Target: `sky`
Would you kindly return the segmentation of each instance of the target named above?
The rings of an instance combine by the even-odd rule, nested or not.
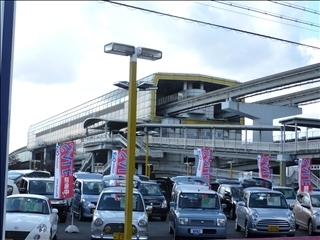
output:
[[[27,145],[28,128],[32,125],[116,89],[113,83],[117,81],[128,81],[129,71],[129,58],[104,53],[104,44],[115,42],[156,49],[163,52],[162,60],[154,61],[138,60],[137,78],[139,79],[157,72],[190,73],[220,77],[243,82],[315,63],[320,62],[320,51],[272,40],[200,24],[116,5],[111,3],[100,1],[16,1],[15,33],[9,141],[9,152]],[[320,47],[320,38],[319,27],[313,27],[310,23],[320,24],[319,15],[281,5],[268,1],[234,1],[239,5],[300,20],[308,25],[273,17],[250,10],[228,6],[217,2],[207,1],[196,2],[190,1],[139,1],[120,1],[120,3],[210,23]],[[304,107],[301,117],[320,118],[320,104],[313,104]],[[294,1],[293,4],[320,11],[320,6],[318,1]],[[275,96],[278,92],[249,99],[253,101]],[[283,92],[286,93],[296,91],[294,88]],[[246,124],[251,125],[252,121],[246,119]],[[303,88],[319,86],[315,84]],[[279,120],[275,120],[274,124],[278,124]]]

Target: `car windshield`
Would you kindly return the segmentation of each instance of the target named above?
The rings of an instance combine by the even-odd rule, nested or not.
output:
[[[155,196],[163,196],[162,191],[158,184],[146,183],[141,183],[138,189],[139,189],[139,190],[142,195]]]
[[[243,188],[241,187],[231,187],[232,194],[233,198],[238,199],[240,199],[240,194]]]
[[[293,188],[292,189],[290,188],[273,188],[273,190],[278,191],[279,191],[284,195],[286,199],[296,199],[296,194]]]
[[[315,195],[310,195],[311,199],[311,203],[313,207],[320,208],[320,194],[313,194]]]
[[[280,208],[284,209],[289,207],[288,206],[286,200],[282,194],[278,193],[270,193],[261,192],[257,193],[252,193],[250,196],[249,203],[249,207],[254,208]]]
[[[106,211],[124,211],[125,209],[125,198],[126,194],[124,193],[103,193],[100,198],[98,203],[97,210]],[[143,202],[139,194],[133,194],[132,198],[133,202],[132,211],[137,212],[145,212]]]
[[[126,186],[126,179],[103,179],[104,186],[105,188],[109,187],[118,186]],[[133,186],[134,188],[138,188],[140,182],[135,180],[133,180]]]
[[[29,193],[31,194],[48,195],[53,195],[54,193],[54,181],[52,180],[30,180],[29,183]]]
[[[12,173],[8,173],[8,179],[12,180],[16,180],[17,179],[21,176],[23,175],[21,173],[11,172]]]
[[[199,179],[187,179],[189,178],[183,179],[184,178],[180,179],[175,180],[175,181],[177,185],[187,184],[191,185],[189,184],[194,185],[203,185],[208,186],[208,183],[206,181]]]
[[[99,195],[104,188],[103,183],[104,182],[88,181],[84,181],[83,184],[83,194],[88,195]]]
[[[6,212],[9,213],[17,212],[22,213],[30,213],[45,214],[49,214],[49,210],[47,201],[43,199],[28,197],[16,197],[12,198],[7,198],[6,203]]]
[[[181,193],[179,197],[179,207],[182,208],[211,209],[220,209],[220,202],[218,197],[217,194],[213,194],[195,193]]]

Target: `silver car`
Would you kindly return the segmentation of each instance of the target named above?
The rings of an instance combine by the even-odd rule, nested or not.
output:
[[[273,186],[273,190],[278,191],[282,193],[286,199],[288,204],[291,205],[295,203],[296,197],[296,193],[294,189],[295,188],[283,186]]]
[[[98,200],[97,207],[94,212],[92,221],[91,226],[91,239],[116,239],[120,240],[124,239],[125,208],[126,187],[110,187],[103,190],[100,195]],[[148,215],[147,211],[152,210],[152,208],[150,205],[146,210],[144,203],[141,193],[135,188],[132,197],[133,201],[132,216],[132,239],[137,239],[144,240],[148,239]]]
[[[284,196],[281,192],[259,187],[250,187],[243,190],[242,197],[242,201],[237,203],[236,211],[235,230],[240,231],[244,229],[246,238],[248,238],[252,235],[281,235],[294,236],[295,234],[296,222],[295,217]]]

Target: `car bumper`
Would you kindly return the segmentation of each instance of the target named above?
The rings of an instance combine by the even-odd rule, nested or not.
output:
[[[314,232],[319,233],[320,233],[320,215],[319,217],[315,217],[313,220]]]
[[[253,234],[261,235],[294,235],[296,230],[295,231],[295,227],[293,228],[280,228],[279,231],[268,231],[268,228],[266,227],[258,227],[260,228],[255,227],[251,227],[250,229],[249,227],[249,232]]]
[[[183,237],[203,238],[222,238],[222,239],[227,237],[227,228],[225,227],[202,227],[202,228],[198,226],[197,227],[185,226],[180,225],[176,227],[175,232],[176,230],[176,235]],[[200,229],[202,230],[202,234],[193,234],[191,233],[191,229]]]
[[[101,230],[97,229],[93,229],[95,230],[91,230],[91,238],[94,239],[117,239],[115,238],[114,238],[113,234],[109,234],[105,233]],[[148,233],[147,233],[143,232],[145,233],[136,234],[132,235],[132,240],[147,240],[148,238]],[[124,238],[121,238],[118,240],[122,239]]]

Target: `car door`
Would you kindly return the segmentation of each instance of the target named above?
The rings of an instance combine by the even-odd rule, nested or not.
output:
[[[232,207],[233,207],[232,200],[231,190],[230,186],[226,186],[225,189],[223,197],[224,201],[224,202],[226,205],[227,206],[225,210],[227,214],[228,213],[229,214]]]
[[[303,221],[302,222],[303,214],[302,209],[303,207],[301,206],[303,197],[303,194],[299,193],[296,198],[296,201],[294,207],[293,212],[295,215],[296,219],[296,223],[299,225],[303,225],[303,226],[305,225]]]
[[[221,204],[226,204],[226,202],[224,198],[225,191],[225,187],[224,185],[220,185],[218,191],[218,193]],[[226,214],[228,212],[226,208],[222,210],[224,211],[223,212]]]
[[[78,180],[76,180],[75,185],[74,197],[73,201],[72,205],[73,203],[73,209],[75,212],[79,212],[78,211],[80,205],[81,197],[81,185],[82,185],[80,181]],[[78,192],[75,190],[79,190],[79,192]]]
[[[307,227],[308,222],[311,215],[310,207],[311,203],[311,201],[309,195],[305,193],[303,193],[303,196],[301,206],[301,221],[305,224],[303,225]]]
[[[246,193],[244,193],[242,198],[241,201],[246,205],[244,206],[237,206],[237,215],[238,223],[240,226],[244,228],[245,227],[245,223],[247,211],[248,203],[248,194]]]

